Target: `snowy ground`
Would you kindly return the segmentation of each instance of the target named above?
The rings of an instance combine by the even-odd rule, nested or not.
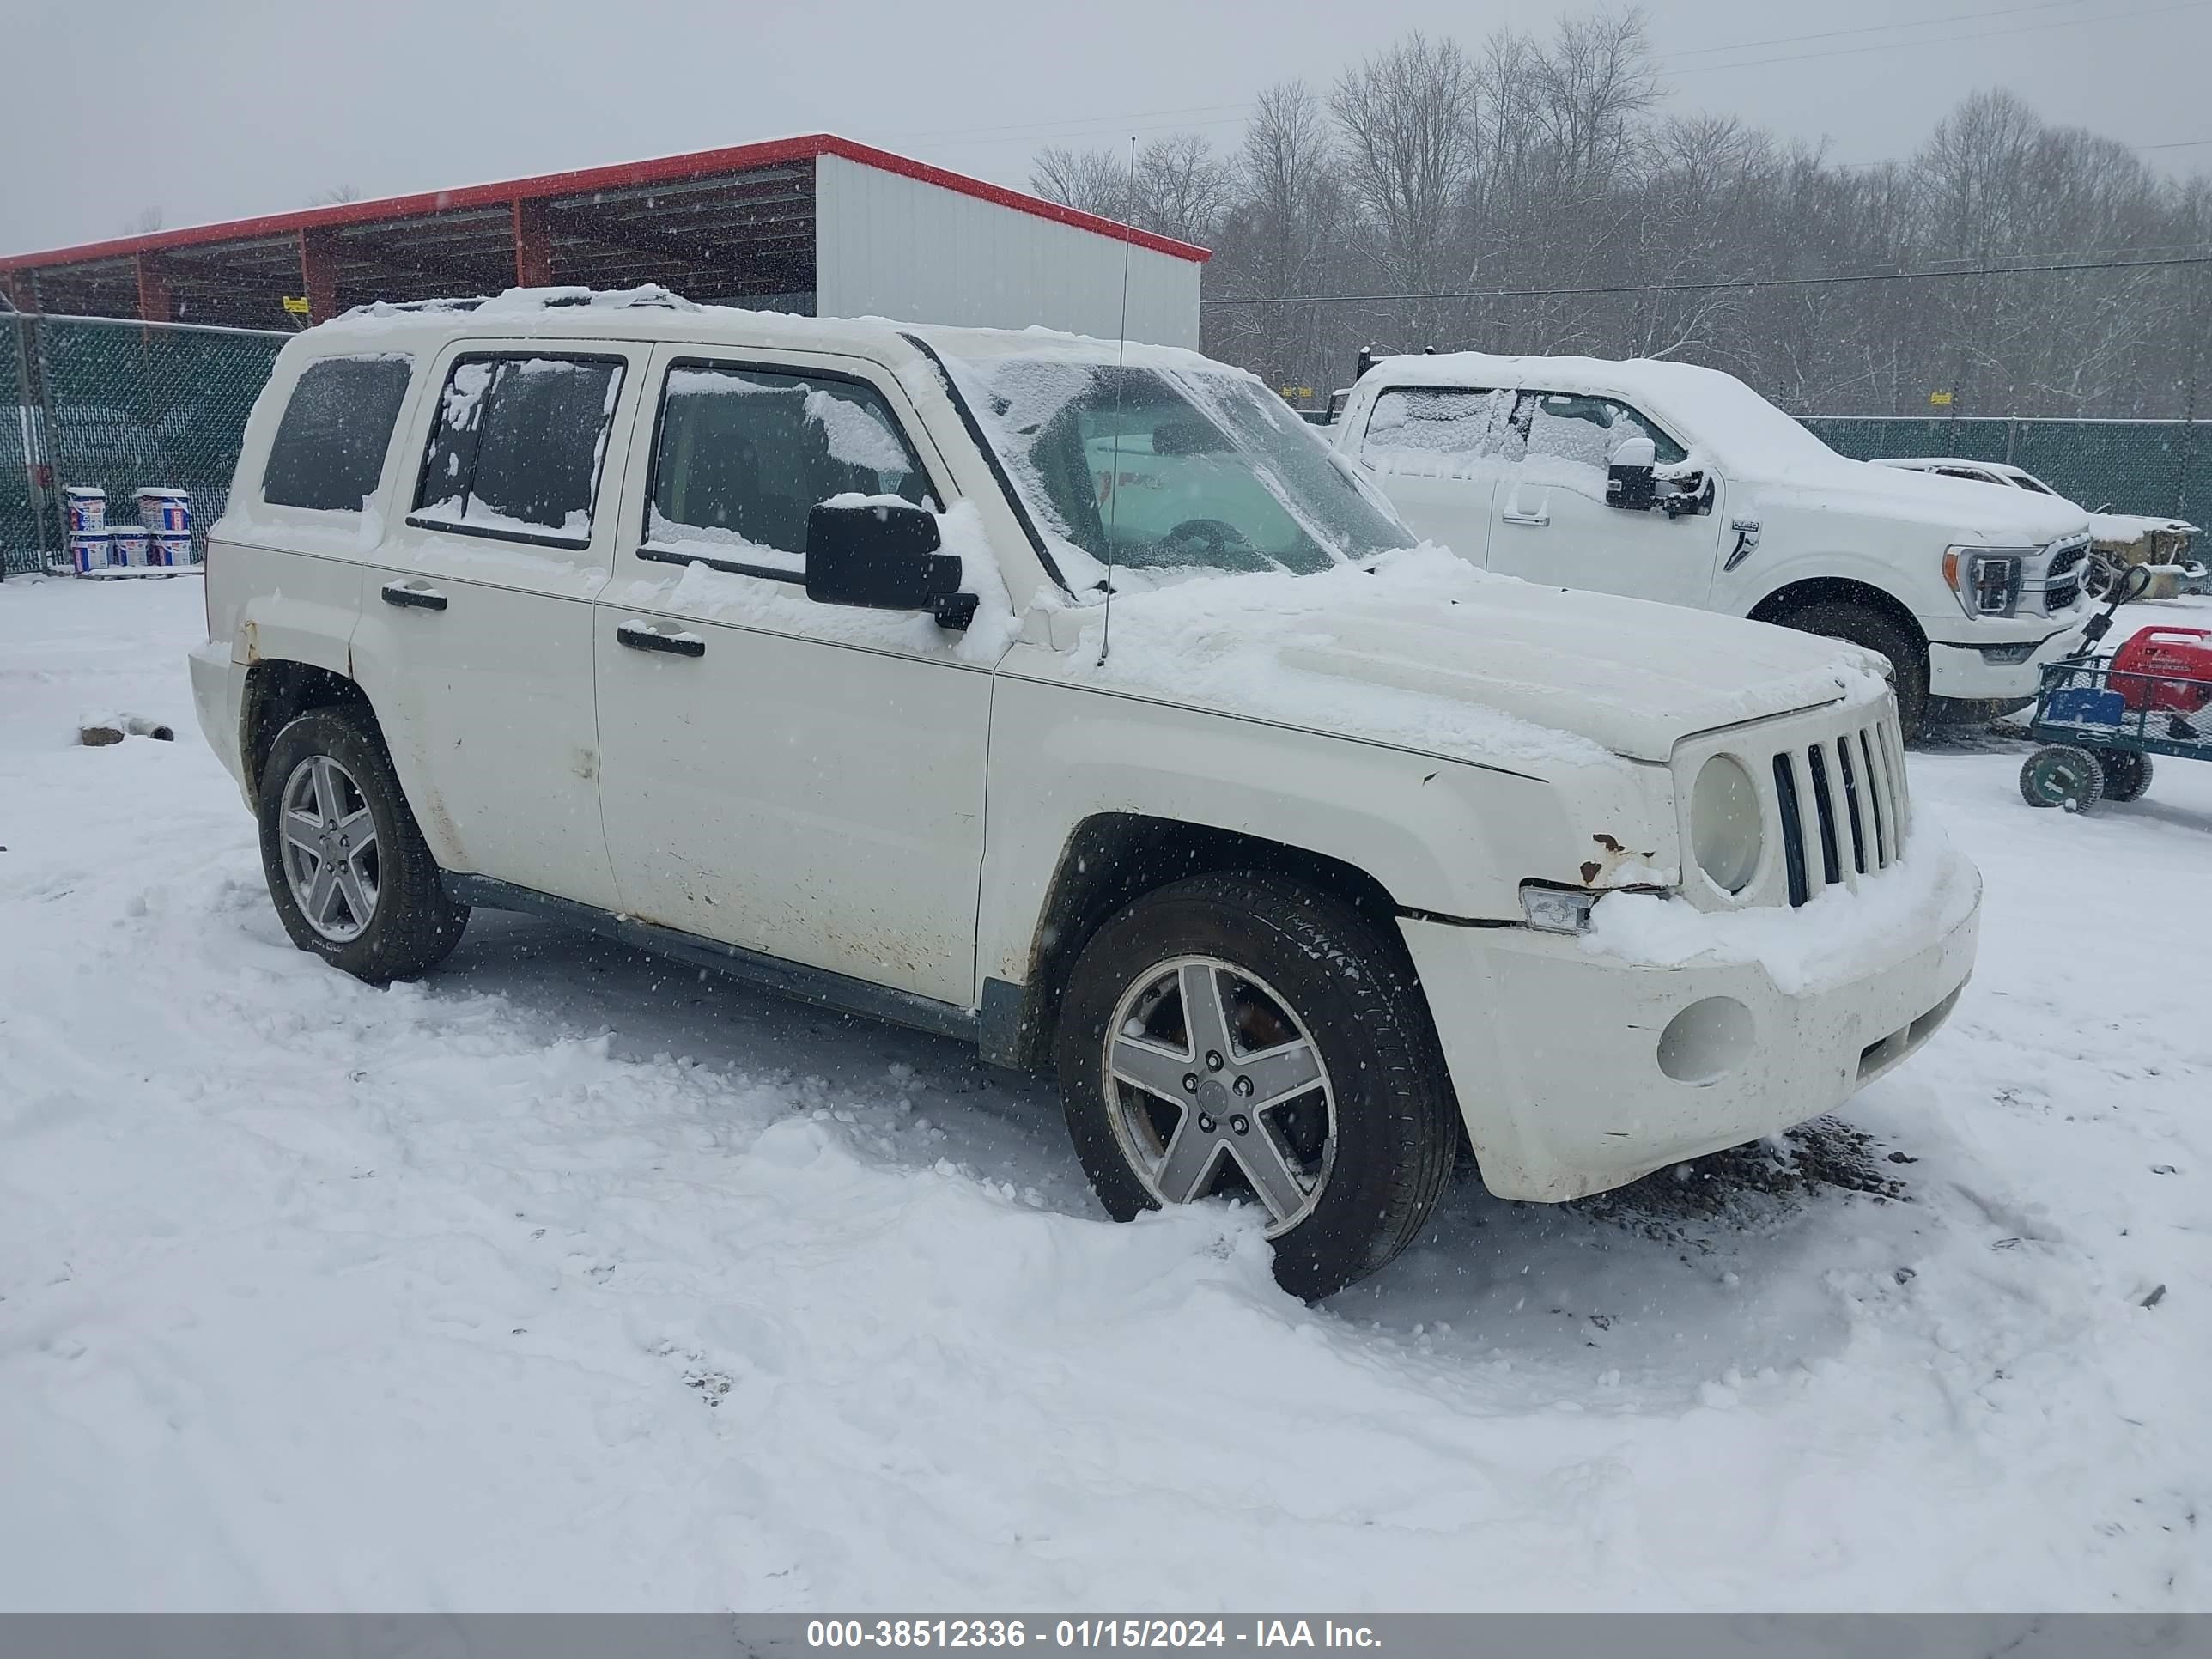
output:
[[[1917,795],[1981,862],[1989,882],[1981,968],[1954,1021],[1920,1058],[1846,1109],[1875,1143],[1860,1165],[1824,1137],[1823,1159],[1899,1183],[1896,1200],[1726,1158],[1577,1210],[1500,1204],[1463,1182],[1425,1243],[1378,1279],[1311,1310],[1277,1292],[1252,1231],[1211,1212],[1111,1226],[1089,1200],[1047,1091],[985,1069],[951,1043],[841,1022],[529,922],[481,916],[449,968],[420,986],[373,991],[290,949],[264,895],[249,818],[191,722],[182,654],[202,630],[198,582],[6,582],[0,599],[0,1608],[1681,1608],[2212,1609],[2212,768],[2164,764],[2148,800],[2077,818],[2027,809],[2014,793],[2019,744],[1918,756]],[[174,721],[179,740],[72,747],[80,714],[118,709]]]

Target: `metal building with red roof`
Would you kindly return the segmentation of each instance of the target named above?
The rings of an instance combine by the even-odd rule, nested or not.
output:
[[[1049,326],[1109,337],[1121,326],[1125,276],[1129,337],[1195,347],[1204,249],[827,133],[371,201],[356,201],[0,258],[0,283],[21,311],[266,327],[297,326],[300,300],[315,321],[356,304],[555,284],[616,288],[656,282],[696,300],[823,315],[883,315],[952,325]]]

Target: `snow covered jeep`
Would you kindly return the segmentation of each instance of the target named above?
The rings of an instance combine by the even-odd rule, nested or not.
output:
[[[1748,617],[1858,643],[1890,661],[1908,736],[1924,724],[1986,720],[2033,699],[2043,665],[2075,648],[2088,608],[2082,593],[2090,528],[2083,511],[2057,497],[2011,494],[1846,459],[1731,374],[1674,362],[1450,353],[1381,358],[1354,385],[1331,432],[1334,445],[1370,474],[1413,529],[1482,567],[1535,580]]]
[[[1255,1204],[1286,1287],[1317,1297],[1378,1268],[1416,1237],[1466,1134],[1488,1187],[1518,1200],[1571,1199],[1825,1112],[1911,1052],[1945,1018],[1972,967],[1979,879],[1912,815],[1893,699],[1864,653],[1780,629],[1499,579],[1416,540],[1377,495],[1255,379],[1187,352],[1054,336],[801,319],[692,306],[665,295],[516,291],[492,301],[361,309],[289,341],[256,408],[206,568],[210,641],[191,660],[203,726],[259,819],[269,890],[299,946],[371,981],[422,974],[452,950],[474,905],[555,916],[812,1001],[974,1042],[994,1061],[1056,1073],[1077,1150],[1112,1215],[1214,1196]]]

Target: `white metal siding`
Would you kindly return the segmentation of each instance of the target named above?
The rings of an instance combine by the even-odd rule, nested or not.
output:
[[[1127,253],[1128,337],[1139,341],[1196,348],[1201,264],[827,154],[817,160],[817,315],[874,316],[951,325],[1019,327],[1038,325],[1107,338],[1116,337],[1121,325],[1124,250]]]

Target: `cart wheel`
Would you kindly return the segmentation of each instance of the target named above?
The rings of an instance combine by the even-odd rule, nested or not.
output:
[[[2146,793],[2153,775],[2152,758],[2148,754],[2126,751],[2107,751],[2097,757],[2104,781],[2103,799],[2121,804],[2138,799]]]
[[[2037,807],[2062,807],[2077,811],[2095,804],[2104,796],[2105,777],[2095,755],[2071,745],[2050,745],[2036,750],[2024,763],[2020,776],[2020,790],[2027,805]]]

